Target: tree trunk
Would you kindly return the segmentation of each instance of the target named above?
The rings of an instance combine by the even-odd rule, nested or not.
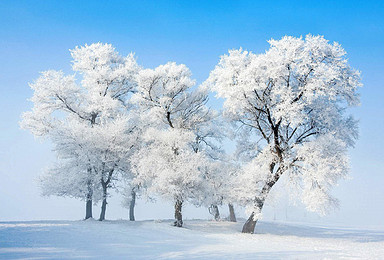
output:
[[[261,211],[263,207],[265,199],[263,198],[261,199],[256,197],[255,202],[256,211],[253,211],[248,219],[244,225],[242,231],[242,233],[248,233],[253,234],[255,229],[255,226],[258,220],[257,217],[255,220],[255,214],[260,214]]]
[[[107,201],[105,197],[102,202],[102,204],[100,216],[99,221],[101,221],[105,220],[105,216],[106,210]]]
[[[253,234],[255,229],[255,226],[258,220],[258,215],[255,219],[255,214],[259,215],[261,213],[265,200],[273,186],[274,186],[279,179],[284,169],[280,164],[276,172],[274,172],[274,170],[276,165],[275,161],[270,164],[270,171],[272,178],[272,179],[265,184],[261,191],[259,195],[255,197],[254,202],[255,210],[253,211],[248,219],[244,225],[242,231],[242,233],[248,233]],[[276,147],[276,150],[278,150],[280,160],[282,160],[281,157],[281,151],[279,147]],[[276,140],[276,132],[275,134],[275,142]]]
[[[175,217],[174,226],[178,227],[182,227],[183,223],[182,218],[182,203],[183,203],[182,201],[177,199],[175,203]]]
[[[215,220],[218,221],[220,220],[220,215],[219,210],[217,205],[212,204],[208,209],[210,214],[213,215]]]
[[[93,194],[92,183],[93,182],[89,181],[87,183],[88,194],[87,192],[86,199],[86,213],[85,220],[93,217],[92,214],[92,198]],[[90,169],[88,169],[88,173],[90,174]]]
[[[242,233],[246,233],[253,234],[255,229],[255,226],[257,222],[258,221],[254,219],[254,214],[255,214],[253,211],[252,213],[244,225],[242,231]]]
[[[131,194],[132,199],[131,200],[129,210],[129,217],[130,221],[135,221],[134,210],[136,197],[136,193],[134,189],[132,189]]]
[[[101,210],[99,221],[101,221],[105,220],[105,216],[107,203],[107,190],[108,186],[110,183],[114,170],[113,168],[109,170],[107,180],[104,180],[104,177],[101,178],[101,183],[103,190],[103,198]]]
[[[101,210],[99,221],[101,221],[105,220],[106,207],[107,203],[107,185],[103,182],[102,181],[103,191],[103,198]]]
[[[215,205],[213,206],[215,210],[215,214],[214,217],[216,221],[219,221],[220,219],[220,215],[219,210],[217,205]]]
[[[92,199],[87,199],[86,204],[86,213],[85,220],[91,218],[92,218]]]
[[[234,207],[230,202],[228,205],[229,209],[229,213],[230,213],[229,217],[229,221],[232,222],[237,222],[235,214]]]

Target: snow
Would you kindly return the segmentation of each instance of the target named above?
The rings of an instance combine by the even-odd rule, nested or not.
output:
[[[186,220],[184,229],[171,226],[172,220],[140,221],[132,222],[121,220],[100,222],[93,220],[86,221],[44,221],[22,222],[0,222],[0,259],[55,259],[59,258],[74,259],[82,258],[101,259],[384,259],[384,230],[368,230],[364,229],[311,226],[271,222],[261,222],[257,224],[256,233],[252,235],[240,233],[243,220],[237,223],[202,220]]]

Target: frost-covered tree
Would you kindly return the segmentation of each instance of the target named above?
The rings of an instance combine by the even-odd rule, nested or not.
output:
[[[216,199],[218,205],[228,204],[229,215],[227,219],[232,222],[237,222],[235,213],[234,204],[239,202],[238,194],[237,189],[239,186],[238,180],[239,170],[241,167],[239,163],[235,160],[233,155],[225,155],[218,160],[212,162],[214,165],[211,174],[207,177],[210,179],[207,183],[213,187],[207,189],[207,194],[214,193],[207,198]]]
[[[350,67],[345,57],[346,53],[338,43],[331,44],[321,36],[306,35],[305,39],[285,36],[280,40],[270,40],[270,49],[263,54],[257,55],[240,49],[229,51],[228,55],[222,56],[218,65],[210,74],[207,84],[216,92],[218,96],[225,99],[224,106],[226,116],[241,126],[244,135],[255,141],[248,145],[248,155],[254,157],[242,168],[241,185],[237,189],[239,200],[248,206],[250,215],[243,228],[244,233],[253,233],[265,201],[274,185],[284,176],[292,186],[301,191],[301,199],[308,210],[324,213],[338,202],[330,194],[330,188],[348,173],[347,148],[353,145],[357,135],[357,123],[352,117],[346,115],[346,107],[360,103],[356,90],[361,85],[359,72]]]
[[[34,105],[31,111],[24,113],[21,124],[23,128],[27,128],[36,136],[45,137],[51,140],[60,161],[52,168],[46,174],[42,179],[43,194],[62,195],[77,197],[86,200],[86,218],[92,217],[92,199],[101,199],[95,196],[95,191],[101,191],[102,208],[99,220],[104,220],[108,193],[107,189],[113,185],[113,180],[118,173],[129,174],[128,159],[135,141],[136,120],[130,111],[127,100],[136,86],[136,79],[139,68],[132,53],[126,57],[120,56],[110,44],[98,43],[74,48],[71,52],[75,74],[66,76],[62,71],[45,71],[34,83],[30,85],[34,92],[31,100]],[[82,76],[81,81],[78,80],[77,75]],[[64,182],[57,182],[58,178]]]
[[[128,208],[129,210],[129,220],[131,221],[135,221],[135,217],[134,210],[136,205],[136,201],[138,189],[139,188],[135,185],[131,185],[131,183],[127,184],[125,184],[122,194],[123,199],[121,204],[124,208]]]
[[[178,129],[162,130],[152,128],[145,133],[144,140],[148,143],[146,148],[142,149],[132,157],[132,164],[137,173],[136,183],[146,190],[149,195],[158,195],[165,199],[173,201],[175,205],[175,226],[180,227],[183,225],[182,214],[182,205],[187,201],[197,205],[201,200],[199,196],[203,185],[203,171],[202,167],[205,159],[202,154],[193,152],[190,148],[190,143],[195,137],[189,132]]]
[[[230,221],[235,221],[234,211],[232,203],[237,200],[233,196],[233,190],[234,176],[235,170],[234,166],[227,156],[223,155],[218,159],[212,160],[210,157],[206,163],[204,178],[204,185],[201,191],[203,197],[204,195],[203,204],[208,207],[210,213],[214,216],[215,220],[220,220],[219,205],[228,204],[230,212]]]
[[[44,172],[39,178],[43,196],[49,196],[53,195],[57,196],[78,198],[86,201],[86,214],[85,219],[92,218],[92,202],[96,203],[101,200],[101,187],[92,168],[92,161],[87,147],[87,135],[85,131],[87,127],[75,121],[68,121],[68,124],[62,124],[60,128],[50,129],[50,136],[54,145],[54,149],[57,155],[58,161]]]
[[[171,62],[153,69],[142,70],[139,75],[138,84],[138,90],[131,99],[140,109],[139,113],[143,122],[148,126],[144,138],[145,144],[131,161],[134,166],[137,177],[137,183],[150,193],[159,195],[167,199],[173,200],[175,204],[175,226],[182,226],[182,204],[188,200],[195,204],[200,200],[200,194],[204,171],[205,155],[196,147],[212,133],[201,127],[215,116],[206,106],[207,98],[207,92],[201,89],[190,91],[195,84],[191,77],[191,73],[186,66]]]
[[[211,111],[204,116],[208,119],[203,123],[196,125],[193,130],[195,137],[194,141],[191,143],[193,151],[196,152],[203,153],[206,158],[204,168],[204,185],[200,191],[202,196],[204,197],[202,204],[207,207],[210,214],[213,215],[215,220],[220,220],[220,214],[218,206],[223,204],[227,197],[229,184],[230,184],[230,169],[227,156],[221,146],[222,141],[225,136],[225,125],[220,114],[214,111]]]

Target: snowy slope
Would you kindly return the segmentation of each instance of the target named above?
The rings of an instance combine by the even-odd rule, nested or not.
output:
[[[257,227],[257,234],[252,235],[240,233],[242,223],[217,222],[204,220],[187,220],[184,228],[176,228],[171,226],[171,221],[139,221],[135,222],[121,221],[110,221],[100,222],[92,221],[52,221],[18,222],[0,222],[0,259],[55,259],[59,258],[124,259],[384,259],[384,231],[332,228],[316,227],[260,222]]]

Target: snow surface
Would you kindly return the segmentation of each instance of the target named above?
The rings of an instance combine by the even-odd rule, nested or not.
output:
[[[73,258],[108,259],[384,259],[384,230],[366,230],[346,228],[331,228],[269,222],[259,222],[257,228],[257,233],[253,235],[240,233],[242,223],[218,222],[203,220],[185,220],[185,228],[172,227],[170,220],[156,221],[142,221],[132,222],[121,220],[100,222],[92,220],[89,221],[44,221],[22,222],[0,222],[0,259],[69,259]]]

